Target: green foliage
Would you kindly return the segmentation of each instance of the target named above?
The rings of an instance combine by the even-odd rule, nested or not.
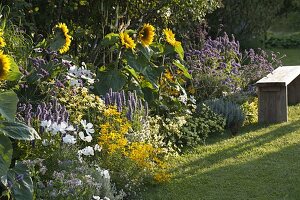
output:
[[[26,165],[22,164],[21,162],[17,162],[14,168],[9,169],[6,177],[9,182],[10,180],[10,184],[12,184],[11,190],[13,199],[18,200],[29,199],[27,200],[33,199],[33,182],[31,177],[29,173],[29,170]]]
[[[0,177],[1,177],[7,174],[7,172],[11,163],[13,150],[12,145],[10,139],[2,134],[0,134],[0,166],[1,164],[0,173]]]
[[[269,35],[265,43],[267,46],[268,47],[286,48],[293,48],[300,47],[300,32],[294,32],[294,33],[279,35],[273,34]]]
[[[205,101],[205,104],[213,111],[218,114],[222,115],[226,120],[226,128],[231,129],[229,130],[233,133],[231,134],[236,134],[239,130],[241,126],[242,126],[245,119],[245,116],[240,106],[230,101],[229,101],[222,99],[215,99],[213,100],[209,100]]]
[[[16,113],[18,99],[15,93],[11,91],[1,92],[0,95],[1,99],[0,110],[1,115],[11,121],[7,121],[2,119],[0,121],[0,136],[1,140],[0,147],[0,160],[1,168],[0,173],[1,183],[6,187],[8,196],[12,193],[13,198],[17,200],[28,199],[32,199],[33,188],[31,178],[26,171],[28,169],[22,165],[17,163],[15,167],[13,162],[12,164],[12,157],[13,148],[10,139],[29,140],[39,139],[39,136],[36,131],[32,128],[20,123],[14,122],[14,117]],[[22,179],[19,180],[15,178],[17,176],[22,176]],[[9,168],[11,165],[14,166],[13,168]]]
[[[192,78],[184,64],[183,58],[184,52],[180,42],[176,41],[176,45],[172,46],[168,42],[161,34],[152,33],[156,35],[148,46],[143,46],[141,41],[134,33],[138,31],[128,29],[123,32],[132,38],[132,43],[129,47],[125,45],[122,37],[123,31],[119,34],[111,33],[105,36],[101,43],[107,48],[110,48],[111,54],[113,58],[108,64],[100,68],[97,73],[97,80],[95,84],[95,92],[100,95],[106,94],[111,87],[114,92],[122,89],[129,90],[137,90],[142,97],[153,105],[161,105],[168,106],[167,101],[172,102],[176,101],[176,98],[169,98],[173,95],[166,90],[176,90],[177,94],[185,94],[184,88],[182,86],[185,80]],[[163,76],[168,73],[168,79]],[[176,76],[177,71],[181,76]],[[176,103],[180,106],[180,102]],[[177,55],[180,59],[176,58]]]
[[[198,102],[199,101],[203,101],[208,99],[212,99],[216,98],[221,97],[224,95],[224,91],[225,93],[229,92],[229,88],[224,84],[222,84],[223,78],[221,77],[217,77],[209,74],[203,73],[195,73],[193,77],[193,86],[191,86],[191,88],[190,92],[194,95]],[[193,89],[194,91],[191,90]]]
[[[10,12],[10,16],[14,24],[20,24],[25,28],[28,35],[34,35],[35,38],[40,38],[39,33],[45,36],[50,33],[54,25],[62,21],[70,25],[70,29],[74,38],[73,52],[82,60],[88,63],[92,63],[97,66],[106,64],[107,60],[110,55],[106,48],[102,48],[108,43],[100,41],[109,33],[118,31],[124,29],[130,24],[135,28],[139,26],[143,23],[151,23],[159,27],[163,27],[167,26],[176,28],[181,35],[185,37],[187,27],[191,27],[195,21],[201,21],[205,17],[207,13],[210,13],[221,5],[220,0],[205,1],[203,0],[154,0],[150,1],[136,0],[127,0],[121,1],[117,0],[77,1],[65,1],[55,0],[46,2],[37,0],[30,1],[24,0],[13,1],[3,0],[1,3],[9,8]],[[176,51],[182,51],[178,47]],[[110,39],[116,39],[115,36]]]
[[[18,140],[29,140],[40,139],[40,138],[36,131],[32,128],[24,124],[16,122],[4,121],[0,121],[0,132],[9,137]]]
[[[17,105],[18,99],[17,95],[12,91],[6,91],[0,93],[0,114],[5,118],[10,121],[13,121],[15,117]]]
[[[13,55],[10,59],[12,64],[11,68],[13,72],[16,72],[13,74],[9,75],[9,80],[15,80],[21,77],[17,65],[14,60],[15,59],[17,63],[23,65],[26,63],[26,58],[29,57],[30,52],[31,54],[33,42],[29,35],[25,34],[24,27],[15,25],[11,20],[10,16],[12,15],[12,11],[9,6],[5,5],[5,3],[1,2],[0,9],[1,16],[2,16],[0,20],[0,28],[3,33],[3,37],[6,43],[5,50],[8,54]],[[15,24],[19,24],[19,20],[18,22]]]
[[[218,114],[212,111],[209,107],[204,104],[203,104],[197,108],[197,112],[193,115],[188,118],[186,123],[181,130],[181,134],[178,139],[178,142],[183,143],[184,146],[195,146],[198,144],[205,143],[206,139],[211,136],[216,134],[220,134],[223,133],[225,126],[225,122],[226,122],[225,118]]]
[[[253,36],[257,37],[264,36],[267,31],[272,24],[277,18],[277,14],[280,8],[284,6],[284,0],[264,1],[257,0],[253,1],[240,1],[238,2],[234,0],[225,0],[221,2],[225,5],[212,14],[209,19],[209,24],[214,27],[212,28],[215,33],[219,33],[219,25],[222,24],[222,29],[228,33],[233,34],[241,41],[245,41],[249,40]]]

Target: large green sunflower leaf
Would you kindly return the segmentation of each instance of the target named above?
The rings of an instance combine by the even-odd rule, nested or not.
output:
[[[0,132],[1,132],[5,135],[14,139],[23,140],[29,140],[40,139],[40,137],[37,132],[33,128],[21,123],[8,121],[0,121]]]
[[[0,92],[0,113],[3,117],[7,119],[7,120],[14,121],[16,113],[17,108],[18,98],[14,91],[10,91]]]
[[[19,79],[22,75],[19,70],[19,68],[17,64],[15,62],[13,58],[14,57],[8,56],[10,61],[10,70],[6,79],[10,81],[14,81]]]
[[[146,57],[149,62],[153,54],[153,50],[149,47],[144,47],[143,45],[139,44],[137,44],[137,49],[139,49],[142,54],[142,55]]]
[[[11,163],[11,162],[13,151],[12,145],[10,139],[6,136],[2,134],[0,134],[0,169],[0,177],[1,177],[7,174],[7,172]]]
[[[110,46],[115,44],[116,43],[120,40],[119,38],[119,34],[114,33],[110,33],[106,35],[102,40],[100,44],[104,47]]]
[[[127,62],[127,64],[138,72],[144,75],[146,79],[150,81],[155,88],[158,88],[158,81],[160,76],[163,71],[163,68],[161,67],[154,66],[147,58],[141,55],[137,56],[135,55],[131,52],[126,52],[125,54],[125,58]]]
[[[127,66],[127,67],[124,68],[127,72],[137,80],[138,80],[138,75],[136,71],[132,68]]]
[[[95,84],[95,90],[98,94],[103,95],[107,93],[111,87],[113,91],[117,91],[121,90],[126,83],[127,77],[120,71],[116,69],[112,69],[112,70],[101,72],[100,71],[97,75],[98,80]]]
[[[181,64],[179,60],[176,60],[172,63],[179,68],[183,73],[185,77],[190,79],[193,77],[189,74],[188,70],[185,66]]]
[[[182,61],[184,58],[184,52],[183,48],[181,44],[179,44],[175,46],[174,49],[176,53],[178,53],[179,56]]]

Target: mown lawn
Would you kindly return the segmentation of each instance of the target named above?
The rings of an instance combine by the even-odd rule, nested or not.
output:
[[[211,140],[206,146],[200,146],[187,153],[180,157],[171,160],[172,166],[173,179],[168,183],[153,187],[148,188],[143,194],[143,199],[148,200],[204,200],[244,200],[248,199],[263,200],[295,200],[300,199],[300,106],[289,107],[289,122],[267,126],[255,125],[244,127],[239,136],[233,137],[226,135],[221,138]]]
[[[285,55],[286,56],[282,59],[283,65],[287,66],[294,65],[299,65],[300,67],[300,48],[291,48],[287,49],[281,48],[273,48],[271,49],[267,49],[267,50],[275,52],[279,52],[281,56]]]

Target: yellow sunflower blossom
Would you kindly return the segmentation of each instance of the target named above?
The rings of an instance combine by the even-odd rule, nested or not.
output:
[[[182,42],[176,41],[175,36],[175,34],[169,29],[167,28],[163,30],[164,33],[166,37],[166,41],[171,45],[175,47],[182,44],[180,43]]]
[[[6,46],[6,43],[3,37],[3,33],[4,32],[0,31],[0,48],[2,48]]]
[[[65,23],[60,23],[55,26],[55,27],[60,29],[62,32],[65,38],[65,44],[58,50],[60,54],[62,54],[68,51],[70,47],[72,38],[68,33],[69,33],[69,31]]]
[[[147,46],[151,45],[154,39],[155,31],[154,33],[155,29],[152,25],[148,24],[144,24],[142,28],[139,32],[139,39],[141,42],[143,46]]]
[[[7,55],[3,54],[3,51],[0,51],[0,80],[4,80],[7,79],[7,75],[8,75],[10,69],[10,65],[11,65],[9,57]]]
[[[128,34],[128,33],[121,32],[120,35],[120,37],[122,45],[123,45],[127,48],[129,48],[133,49],[137,46],[136,45],[134,41]]]

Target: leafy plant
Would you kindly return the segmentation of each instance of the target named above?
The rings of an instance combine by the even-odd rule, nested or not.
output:
[[[16,113],[18,99],[16,95],[13,91],[0,92],[0,111],[2,118],[0,122],[0,166],[1,164],[0,172],[1,182],[3,187],[2,196],[8,196],[8,198],[12,197],[17,200],[20,199],[33,199],[33,184],[27,168],[19,162],[14,163],[12,162],[13,148],[11,139],[18,140],[30,140],[39,139],[39,136],[35,130],[21,123],[13,121]]]
[[[245,115],[245,120],[244,124],[246,125],[258,122],[258,98],[256,97],[254,98],[244,102],[241,106],[242,109]]]
[[[231,132],[233,135],[237,134],[245,119],[245,116],[240,106],[230,101],[229,101],[222,99],[216,99],[212,100],[208,100],[204,102],[211,110],[218,114],[222,115],[226,120],[226,128],[228,128]]]
[[[224,117],[219,114],[217,114],[210,109],[207,105],[203,104],[197,108],[197,112],[187,118],[187,122],[183,127],[181,130],[181,135],[179,138],[180,143],[183,143],[186,147],[194,146],[201,143],[205,143],[205,140],[209,137],[215,134],[219,134],[223,133],[225,127],[225,123],[226,121]]]
[[[112,61],[108,64],[101,67],[97,73],[97,77],[98,81],[95,84],[95,93],[104,95],[111,87],[113,91],[118,91],[122,89],[132,90],[135,89],[140,95],[144,97],[146,101],[156,103],[158,106],[162,101],[158,99],[167,99],[171,96],[176,96],[186,93],[182,86],[184,79],[190,79],[191,77],[183,63],[184,52],[180,42],[176,40],[175,35],[170,29],[164,29],[163,33],[164,37],[156,38],[155,28],[149,24],[145,24],[138,31],[127,29],[129,30],[121,30],[120,33],[111,33],[105,36],[102,41],[102,45],[111,49]],[[169,91],[176,91],[175,95]]]

